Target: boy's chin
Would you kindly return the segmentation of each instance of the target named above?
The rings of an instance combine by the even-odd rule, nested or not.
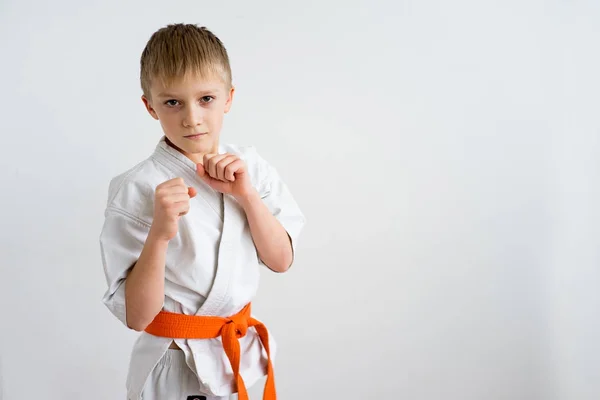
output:
[[[165,134],[168,144],[172,147],[189,156],[194,155],[199,155],[202,159],[204,154],[212,154],[218,152],[218,138],[211,134],[207,134],[199,137],[192,138],[188,138],[184,136],[170,135]]]
[[[193,154],[210,154],[218,152],[218,145],[214,139],[209,137],[199,140],[186,141],[188,140],[183,138],[183,142],[181,145],[184,151]]]

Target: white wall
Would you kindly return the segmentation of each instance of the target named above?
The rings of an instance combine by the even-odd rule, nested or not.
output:
[[[125,330],[99,302],[105,288],[98,243],[109,179],[150,154],[162,132],[143,109],[138,81],[139,56],[151,32],[170,22],[189,22],[209,26],[225,43],[232,57],[237,96],[223,133],[225,141],[254,145],[279,168],[308,217],[295,268],[283,276],[265,272],[255,308],[279,340],[277,379],[281,399],[438,399],[583,400],[600,398],[599,246],[600,198],[599,78],[600,4],[592,1],[422,1],[234,2],[21,2],[4,0],[0,4],[1,220],[0,299],[4,313],[0,330],[1,400],[18,400],[41,394],[46,399],[122,399],[130,348],[137,334]],[[260,384],[251,393],[260,399]]]

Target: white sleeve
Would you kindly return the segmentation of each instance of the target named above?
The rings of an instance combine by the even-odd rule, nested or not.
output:
[[[259,186],[259,191],[263,201],[274,216],[281,224],[287,232],[291,242],[294,260],[300,234],[306,222],[305,216],[286,185],[275,168],[258,155],[261,166],[261,182]]]
[[[126,326],[125,281],[128,273],[140,256],[148,234],[150,226],[145,222],[118,209],[108,208],[105,214],[105,219],[100,238],[100,245],[103,267],[107,283],[107,289],[102,299],[106,307]]]

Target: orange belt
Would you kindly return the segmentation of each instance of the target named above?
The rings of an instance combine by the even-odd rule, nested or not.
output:
[[[263,400],[276,400],[276,394],[273,370],[270,355],[267,330],[263,323],[251,317],[251,306],[249,302],[238,314],[227,318],[212,316],[198,316],[178,314],[164,311],[160,312],[145,330],[148,333],[156,336],[173,338],[202,339],[216,338],[221,336],[224,349],[232,367],[237,386],[238,400],[248,400],[248,394],[243,380],[239,372],[241,354],[238,338],[244,337],[249,326],[255,328],[268,356],[267,375]]]

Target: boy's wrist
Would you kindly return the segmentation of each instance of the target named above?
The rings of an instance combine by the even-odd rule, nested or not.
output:
[[[155,247],[164,248],[168,247],[170,240],[166,238],[159,236],[153,228],[153,226],[151,226],[151,227],[146,240],[146,245],[149,245]]]
[[[249,207],[254,203],[261,200],[260,197],[259,193],[253,188],[251,190],[244,194],[236,197],[237,202],[241,205],[244,210],[245,210]]]

